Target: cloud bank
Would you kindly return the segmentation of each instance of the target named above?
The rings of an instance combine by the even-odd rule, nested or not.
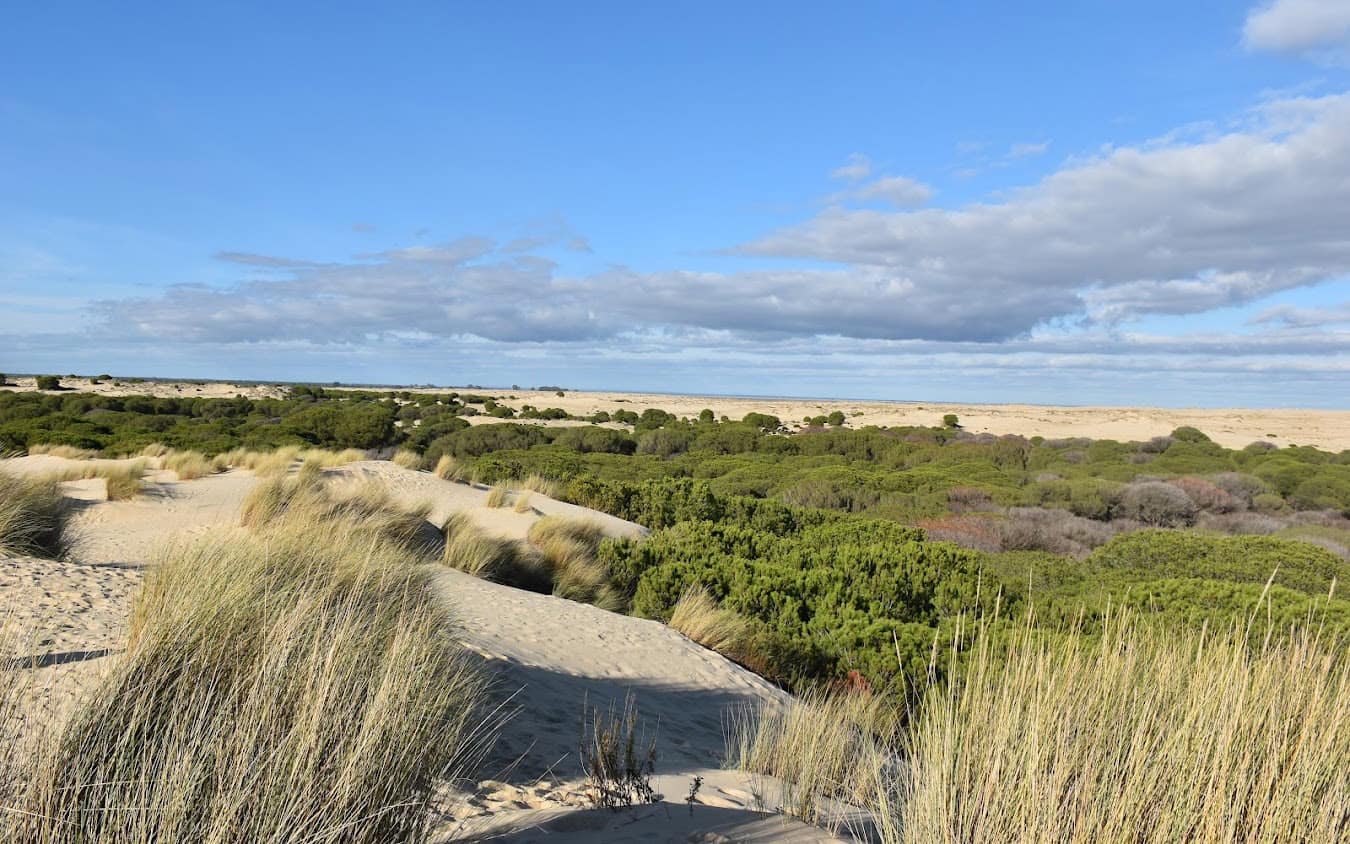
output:
[[[556,262],[529,252],[538,243],[497,243],[483,236],[383,250],[340,262],[313,262],[295,258],[222,253],[220,257],[265,274],[232,287],[176,286],[161,296],[100,302],[96,308],[110,324],[169,335],[180,341],[251,342],[270,340],[350,342],[383,334],[416,333],[438,337],[474,336],[493,341],[597,341],[640,330],[718,331],[755,338],[838,336],[864,340],[1006,342],[1047,326],[1117,326],[1148,315],[1187,315],[1250,302],[1274,293],[1350,274],[1350,95],[1280,100],[1262,105],[1226,132],[1111,149],[1067,164],[1038,182],[994,200],[959,207],[882,210],[831,205],[809,219],[729,249],[739,259],[800,259],[812,268],[640,272],[622,267],[579,277],[560,273]],[[852,192],[902,205],[928,198],[928,188],[898,176],[862,183]],[[872,172],[856,157],[846,178],[865,180]]]

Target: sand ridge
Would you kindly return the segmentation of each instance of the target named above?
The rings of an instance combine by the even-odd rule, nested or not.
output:
[[[438,566],[434,583],[458,619],[455,635],[495,676],[494,696],[511,715],[476,781],[445,792],[437,840],[469,836],[497,841],[760,841],[813,842],[839,840],[823,831],[774,814],[782,784],[721,768],[726,719],[739,708],[788,700],[785,692],[659,623],[611,613],[588,605],[490,583]],[[80,509],[74,518],[75,542],[65,560],[22,557],[0,560],[0,599],[13,608],[10,624],[42,632],[24,641],[24,652],[3,655],[36,663],[32,705],[45,717],[56,717],[93,685],[121,651],[132,598],[158,543],[175,534],[237,524],[239,505],[258,480],[251,472],[237,470],[184,482],[169,472],[150,473],[147,494],[128,501],[105,502],[100,478],[62,484]],[[642,720],[659,736],[656,787],[664,801],[618,813],[588,808],[578,752],[583,703],[603,709],[620,705],[631,692]],[[383,461],[363,461],[327,473],[338,482],[379,481],[407,503],[429,502],[433,520],[458,510],[487,530],[508,538],[523,538],[533,521],[549,513],[593,519],[611,536],[642,536],[642,526],[532,493],[528,512],[486,506],[490,489],[454,483]],[[63,458],[35,456],[0,461],[0,469],[32,475],[63,467]],[[683,801],[694,776],[705,778],[693,807]]]

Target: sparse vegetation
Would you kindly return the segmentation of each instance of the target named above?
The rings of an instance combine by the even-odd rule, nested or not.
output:
[[[486,506],[493,508],[499,508],[507,506],[511,498],[511,492],[505,485],[497,484],[490,490],[486,500]]]
[[[617,811],[637,804],[657,802],[660,798],[652,784],[657,753],[655,732],[648,736],[643,725],[639,721],[634,697],[630,693],[621,711],[615,711],[613,706],[605,713],[584,703],[582,709],[580,757],[586,776],[590,799],[595,806]]]
[[[31,479],[0,472],[0,554],[24,554],[57,557],[64,552],[66,545],[66,524],[71,511],[55,479]]]
[[[421,455],[414,451],[406,449],[401,449],[395,453],[393,460],[394,463],[406,469],[416,471],[422,468],[422,459]]]
[[[669,626],[701,645],[735,659],[743,659],[749,646],[753,631],[749,622],[735,613],[721,608],[702,586],[690,586],[684,592],[671,611]]]
[[[172,451],[161,457],[163,468],[173,471],[178,476],[179,480],[192,480],[214,474],[218,468],[212,460],[199,452],[189,451]]]
[[[25,762],[0,827],[8,842],[221,840],[365,842],[425,841],[435,783],[468,762],[480,749],[482,679],[444,635],[450,621],[425,584],[426,571],[410,564],[405,549],[385,539],[387,520],[313,496],[302,502],[292,496],[285,511],[254,535],[227,533],[175,543],[161,554],[135,604],[128,650],[61,728]]]

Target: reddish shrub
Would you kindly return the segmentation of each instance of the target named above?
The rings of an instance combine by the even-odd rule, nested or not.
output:
[[[1216,513],[1227,513],[1239,509],[1237,501],[1228,492],[1211,482],[1196,477],[1182,477],[1168,481],[1171,485],[1183,491],[1200,510]]]

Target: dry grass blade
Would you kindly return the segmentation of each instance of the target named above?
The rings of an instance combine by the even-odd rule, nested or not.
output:
[[[1114,619],[1097,643],[1023,628],[1004,654],[986,631],[979,637],[968,673],[948,691],[933,691],[908,738],[910,775],[890,782],[874,802],[891,841],[1103,841],[1120,840],[1233,842],[1346,840],[1350,830],[1350,672],[1342,643],[1324,642],[1315,634],[1296,631],[1253,650],[1240,629],[1225,635],[1168,632],[1142,627],[1127,617]]]
[[[672,611],[669,626],[701,645],[733,658],[743,658],[749,647],[752,631],[750,621],[730,610],[720,607],[704,587],[692,586],[686,589]]]
[[[0,552],[11,554],[31,554],[58,557],[64,552],[66,545],[66,524],[71,511],[55,479],[31,479],[0,473]]]
[[[746,771],[773,776],[782,782],[781,804],[784,812],[809,822],[837,828],[842,816],[835,810],[839,800],[855,805],[868,805],[889,782],[887,777],[896,767],[899,725],[893,700],[861,691],[832,693],[812,692],[786,705],[770,704],[733,713],[728,734],[728,757],[732,765]]]
[[[511,494],[509,489],[502,485],[495,485],[490,491],[486,500],[486,506],[493,508],[499,508],[504,507],[510,502]]]

